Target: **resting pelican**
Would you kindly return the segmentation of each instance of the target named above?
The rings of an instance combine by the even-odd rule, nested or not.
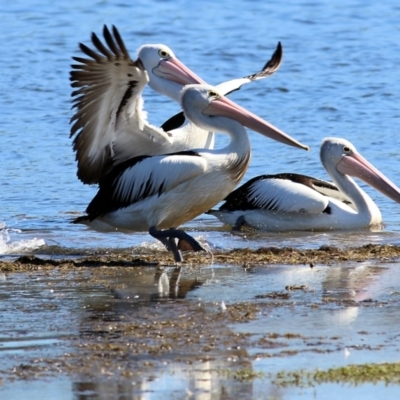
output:
[[[207,211],[228,195],[243,177],[249,164],[251,153],[249,138],[244,126],[282,143],[308,150],[308,148],[290,137],[272,125],[219,94],[216,89],[208,85],[187,85],[182,91],[181,104],[187,118],[204,130],[227,133],[230,137],[230,143],[221,150],[199,149],[156,156],[143,156],[130,159],[116,166],[100,183],[98,192],[89,205],[86,211],[87,215],[76,219],[74,223],[82,223],[99,230],[147,231],[174,253],[175,261],[182,262],[182,257],[174,239],[185,241],[194,252],[203,250],[202,246],[193,238],[181,230],[175,228]]]
[[[243,225],[268,231],[321,230],[356,229],[380,224],[382,220],[380,210],[370,197],[358,186],[350,176],[358,178],[362,180],[396,202],[400,203],[400,189],[358,153],[355,147],[348,140],[337,138],[326,138],[322,143],[320,151],[321,162],[335,184],[306,176],[295,174],[261,175],[252,179],[228,195],[219,210],[212,210],[208,212],[227,224],[239,229]]]
[[[179,61],[168,47],[160,44],[143,46],[139,48],[136,62],[132,60],[117,29],[113,26],[111,33],[105,25],[103,31],[106,47],[93,32],[92,39],[95,51],[80,43],[80,50],[89,58],[72,57],[78,63],[71,66],[71,86],[78,89],[72,92],[74,106],[77,110],[71,119],[71,137],[75,136],[73,146],[78,164],[78,176],[81,181],[88,184],[98,183],[114,166],[130,158],[141,155],[154,155],[180,151],[195,148],[214,148],[214,134],[200,129],[185,120],[182,112],[171,118],[159,128],[152,125],[147,121],[146,113],[142,111],[143,104],[142,93],[146,84],[156,91],[179,103],[179,93],[185,84],[205,82]],[[219,86],[223,94],[239,89],[244,84],[264,78],[278,70],[282,60],[282,48],[279,42],[277,49],[269,62],[258,73],[223,83]]]

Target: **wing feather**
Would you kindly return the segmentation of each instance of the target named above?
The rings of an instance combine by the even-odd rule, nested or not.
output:
[[[309,187],[300,183],[285,179],[273,178],[262,176],[254,179],[248,182],[233,192],[225,199],[225,203],[221,206],[220,210],[232,211],[237,210],[262,209],[276,212],[295,213],[321,213],[329,206],[329,198]]]
[[[160,156],[150,156],[137,157],[127,161],[119,165],[108,175],[100,182],[99,191],[89,205],[86,211],[90,219],[92,220],[99,216],[118,209],[127,207],[135,203],[155,195],[159,196],[169,191],[183,183],[196,177],[204,173],[207,167],[207,161],[197,153],[190,151]]]
[[[223,95],[228,95],[234,91],[238,90],[245,84],[247,84],[257,80],[263,79],[271,75],[276,72],[279,68],[282,62],[283,58],[283,51],[282,46],[279,41],[276,49],[269,61],[265,64],[261,70],[253,74],[240,78],[224,82],[216,86],[219,92]]]
[[[263,67],[259,72],[240,78],[227,81],[219,84],[215,86],[221,95],[227,95],[239,89],[244,85],[254,81],[259,80],[271,75],[278,70],[282,62],[283,56],[282,44],[279,41],[277,47],[271,58]],[[163,123],[161,127],[166,131],[172,131],[180,128],[184,126],[186,120],[183,112],[179,112]]]
[[[316,179],[314,177],[314,181],[312,182],[312,186],[315,190],[324,195],[335,199],[343,202],[353,207],[354,206],[352,202],[348,196],[338,189],[338,188],[334,183],[322,180]]]
[[[113,36],[108,28],[104,25],[103,34],[107,47],[93,32],[92,40],[95,50],[83,44],[79,44],[81,51],[90,58],[72,57],[79,64],[72,64],[70,73],[71,87],[76,88],[72,93],[72,101],[75,112],[71,119],[72,127],[69,135],[74,138],[73,146],[78,164],[78,177],[85,183],[97,183],[108,171],[115,157],[114,146],[119,140],[126,142],[125,137],[134,137],[138,135],[149,135],[154,140],[169,142],[169,138],[162,130],[147,124],[146,115],[142,111],[142,92],[148,81],[148,76],[139,63],[133,62],[116,28],[112,28]],[[133,153],[129,153],[129,148],[123,147],[124,155],[119,155],[119,159],[131,158]],[[143,133],[144,125],[147,130]]]

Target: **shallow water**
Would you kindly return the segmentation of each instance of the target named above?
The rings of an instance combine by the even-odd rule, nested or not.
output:
[[[78,55],[78,42],[89,44],[92,30],[100,35],[103,24],[116,24],[132,54],[141,44],[162,42],[170,46],[185,64],[211,84],[256,72],[269,58],[279,40],[284,45],[284,63],[274,76],[234,93],[231,98],[311,147],[308,153],[274,143],[250,131],[254,155],[244,181],[263,173],[296,172],[328,178],[319,161],[319,144],[325,136],[339,136],[351,140],[365,157],[397,184],[400,158],[399,120],[400,6],[396,0],[382,2],[348,1],[240,1],[202,2],[142,0],[110,2],[102,0],[55,2],[16,0],[0,6],[2,48],[0,86],[2,121],[0,128],[0,254],[5,258],[39,249],[46,255],[46,246],[59,245],[68,249],[126,248],[132,246],[160,249],[147,234],[100,234],[68,222],[83,212],[97,189],[79,183],[69,135],[70,104],[69,69],[72,55]],[[273,383],[278,371],[335,367],[349,364],[399,361],[398,318],[400,284],[396,263],[377,264],[370,262],[315,267],[295,266],[257,267],[245,270],[238,266],[210,265],[182,270],[177,284],[177,270],[156,271],[152,268],[84,268],[67,271],[34,269],[30,272],[0,273],[0,399],[142,399],[187,398],[300,399],[375,398],[398,399],[399,386],[322,384],[315,387],[284,387]],[[230,249],[239,247],[284,246],[315,248],[325,245],[343,247],[385,243],[400,244],[400,214],[395,203],[362,184],[381,209],[385,225],[381,231],[273,234],[248,232],[233,234],[215,219],[202,215],[184,227],[212,248]],[[129,346],[123,352],[109,350],[106,345],[128,346],[112,329],[123,321],[177,321],[180,328],[188,315],[197,323],[208,321],[199,346],[181,345],[175,348],[169,331],[163,332],[173,349],[157,355],[147,347],[137,356],[134,349],[141,340],[127,336]],[[145,104],[151,122],[160,125],[178,110],[178,106],[146,89]],[[261,372],[263,376],[241,381],[225,373],[237,370]],[[160,346],[161,331],[142,341],[148,346]],[[235,309],[245,322],[230,320],[225,316]],[[222,331],[214,349],[210,351],[211,334]],[[303,290],[285,290],[289,285],[306,285]],[[185,333],[194,341],[201,339],[189,329]],[[245,303],[249,308],[248,315],[239,308]]]
[[[75,176],[76,169],[69,136],[70,103],[69,70],[72,55],[78,55],[78,42],[89,44],[91,31],[101,33],[103,24],[116,24],[132,54],[142,43],[163,42],[170,46],[185,63],[211,84],[256,72],[270,56],[278,41],[282,42],[284,50],[284,64],[273,77],[251,85],[232,95],[234,100],[267,119],[299,140],[312,146],[309,153],[283,146],[252,133],[253,159],[244,180],[260,174],[296,171],[327,179],[326,174],[319,162],[318,150],[322,137],[341,136],[350,139],[366,157],[392,179],[397,180],[400,155],[400,137],[398,131],[400,112],[397,98],[400,90],[397,67],[400,62],[398,47],[400,32],[398,21],[400,6],[396,0],[367,4],[358,0],[342,2],[314,1],[289,1],[283,6],[280,1],[220,2],[205,1],[191,5],[184,1],[120,1],[116,3],[91,0],[82,3],[74,0],[60,4],[55,2],[16,0],[1,7],[2,22],[0,29],[3,45],[0,84],[0,102],[3,111],[0,129],[1,168],[0,175],[0,222],[3,229],[0,239],[0,253],[19,253],[46,244],[77,248],[126,247],[152,241],[146,234],[100,234],[68,223],[75,215],[83,213],[97,188],[82,185]],[[383,232],[364,233],[359,237],[362,242],[399,242],[400,228],[400,215],[397,204],[370,189],[366,188],[381,209],[386,226]],[[186,225],[215,246],[225,247],[253,245],[221,231],[219,222],[209,216],[201,216]],[[178,110],[178,106],[146,89],[145,100],[151,123],[160,124]],[[299,235],[267,235],[256,240],[255,245],[268,241],[301,246],[305,242]],[[307,240],[318,243],[347,241],[347,235],[333,233],[326,235],[306,235]]]
[[[189,269],[117,268],[82,268],[62,270],[7,273],[0,281],[2,312],[2,329],[0,335],[0,352],[2,360],[0,393],[3,398],[46,398],[68,399],[115,398],[196,398],[200,399],[223,398],[264,399],[333,398],[354,396],[370,399],[379,398],[383,392],[388,399],[397,398],[397,385],[365,384],[356,386],[348,384],[324,384],[313,387],[284,386],[277,384],[277,372],[323,369],[353,364],[399,362],[398,322],[400,280],[396,263],[363,262],[356,265],[340,264],[333,266],[280,266],[247,268],[219,265]],[[139,338],[136,330],[122,331],[123,325],[148,326],[148,334]],[[238,370],[253,371],[257,375],[251,379],[239,379],[227,374]],[[224,319],[231,309],[237,314],[238,321]],[[172,321],[176,321],[177,337],[171,336]],[[165,324],[164,331],[150,328],[157,323]],[[141,352],[135,352],[139,342],[144,346]],[[75,367],[68,369],[63,360]],[[179,343],[186,340],[184,347]]]

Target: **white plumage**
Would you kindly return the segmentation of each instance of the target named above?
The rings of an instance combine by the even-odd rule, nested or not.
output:
[[[224,132],[231,137],[230,143],[222,149],[217,150],[203,149],[192,150],[165,155],[136,157],[116,166],[105,178],[100,181],[99,191],[87,208],[87,216],[76,219],[75,223],[83,223],[96,229],[106,230],[107,228],[125,231],[146,231],[166,245],[173,253],[177,262],[183,260],[174,239],[186,242],[195,251],[203,250],[199,243],[183,231],[175,228],[211,208],[229,194],[242,178],[249,164],[251,152],[249,140],[245,126],[282,143],[301,148],[309,149],[275,127],[222,96],[212,87],[205,85],[187,85],[182,92],[182,104],[186,117],[204,130]]]
[[[312,189],[302,184],[285,180],[272,178],[267,180],[258,181],[253,184],[248,194],[248,199],[256,208],[265,209],[271,209],[277,212],[284,212],[291,213],[295,212],[302,213],[316,213],[321,212],[327,207],[329,202],[328,197],[324,196]]]
[[[72,118],[71,136],[75,136],[73,146],[78,164],[77,175],[82,182],[90,184],[97,183],[115,166],[133,157],[144,155],[154,155],[177,152],[193,148],[214,148],[214,133],[200,128],[185,119],[183,113],[177,114],[158,128],[147,121],[147,116],[143,109],[142,93],[146,84],[156,91],[178,102],[181,89],[184,85],[192,83],[204,83],[202,79],[195,74],[177,59],[171,49],[161,44],[148,44],[139,48],[136,61],[132,60],[117,29],[113,27],[111,33],[105,25],[103,32],[106,45],[93,33],[92,40],[95,51],[80,43],[80,50],[90,58],[72,57],[78,64],[73,64],[71,74],[72,87],[77,89],[72,94],[76,112]],[[223,94],[239,89],[242,85],[265,77],[275,72],[280,66],[282,59],[282,49],[279,43],[277,50],[260,72],[246,77],[225,82],[221,85]]]
[[[218,210],[211,210],[207,213],[214,215],[223,222],[238,229],[243,225],[268,231],[321,230],[346,229],[356,229],[380,224],[382,220],[380,210],[372,200],[354,181],[350,176],[357,177],[400,204],[400,190],[387,178],[361,156],[350,142],[344,139],[332,138],[326,138],[321,145],[321,160],[326,170],[333,180],[334,184],[304,175],[292,174],[265,175],[254,178],[231,193]]]

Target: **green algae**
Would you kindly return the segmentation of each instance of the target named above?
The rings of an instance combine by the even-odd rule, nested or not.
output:
[[[289,372],[281,372],[277,374],[273,381],[277,385],[286,387],[291,386],[306,387],[326,383],[338,383],[356,385],[371,383],[375,384],[379,383],[400,385],[400,363],[390,363],[374,364],[370,364],[350,365],[342,367],[311,371],[304,370]]]

